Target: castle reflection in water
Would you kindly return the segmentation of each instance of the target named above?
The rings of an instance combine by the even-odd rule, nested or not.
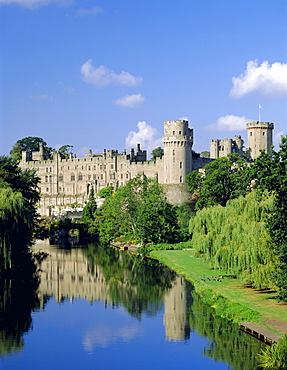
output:
[[[91,302],[98,301],[102,301],[105,305],[109,305],[113,306],[115,304],[109,292],[110,286],[106,279],[100,266],[96,264],[91,267],[87,258],[83,253],[81,249],[74,249],[68,250],[54,248],[46,244],[37,244],[33,249],[44,251],[48,256],[41,262],[40,271],[40,277],[39,296],[43,308],[45,297],[53,297],[57,302],[61,302],[66,299],[72,300],[79,298],[85,299]],[[166,340],[171,341],[181,341],[187,339],[190,331],[187,321],[187,307],[186,282],[184,278],[178,275],[171,283],[171,287],[163,292],[164,313],[164,320]],[[133,289],[137,289],[136,285]]]

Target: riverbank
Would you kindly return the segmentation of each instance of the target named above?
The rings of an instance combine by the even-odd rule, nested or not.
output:
[[[249,286],[230,276],[212,268],[202,260],[193,256],[192,250],[170,250],[168,251],[151,251],[150,256],[158,260],[178,273],[183,275],[193,284],[195,289],[201,296],[204,301],[214,308],[218,315],[234,322],[247,321],[253,322],[281,335],[287,333],[287,303],[278,303],[275,298],[276,292],[268,290],[264,290],[254,289]]]

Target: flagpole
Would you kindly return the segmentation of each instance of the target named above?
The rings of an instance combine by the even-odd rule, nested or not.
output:
[[[259,103],[258,109],[258,113],[259,123],[261,120],[261,111],[262,107]]]

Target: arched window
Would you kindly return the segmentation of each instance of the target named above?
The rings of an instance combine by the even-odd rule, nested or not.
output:
[[[71,181],[75,181],[75,175],[72,171],[71,176]]]
[[[63,181],[63,174],[61,172],[59,175],[59,181]]]
[[[81,172],[79,172],[78,177],[79,182],[80,181],[83,180],[83,176]]]

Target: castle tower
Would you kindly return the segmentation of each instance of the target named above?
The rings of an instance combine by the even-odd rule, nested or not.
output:
[[[250,159],[255,160],[260,154],[260,150],[264,150],[268,153],[270,153],[270,149],[273,142],[272,136],[272,132],[274,128],[274,124],[269,122],[263,122],[255,121],[257,122],[247,123],[246,126],[248,133],[248,146]]]
[[[188,121],[184,120],[164,121],[164,136],[162,140],[164,148],[164,184],[177,184],[184,183],[186,177],[192,170],[192,156],[193,134],[193,130],[188,127]]]

